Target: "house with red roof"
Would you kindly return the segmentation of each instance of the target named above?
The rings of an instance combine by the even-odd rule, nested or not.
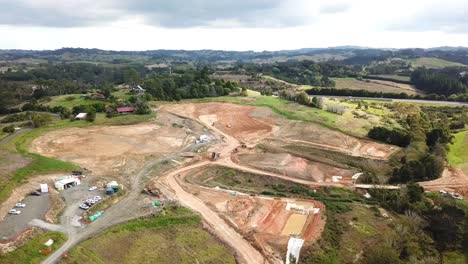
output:
[[[120,107],[116,109],[117,113],[121,114],[125,114],[132,113],[136,110],[135,107],[134,107],[128,106],[130,107]]]

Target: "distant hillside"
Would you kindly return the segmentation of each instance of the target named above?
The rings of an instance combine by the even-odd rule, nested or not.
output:
[[[412,63],[412,66],[416,68],[418,67],[435,68],[435,69],[439,68],[450,67],[459,66],[461,67],[466,65],[457,62],[453,62],[437,58],[423,57],[420,58],[412,59],[407,60]]]

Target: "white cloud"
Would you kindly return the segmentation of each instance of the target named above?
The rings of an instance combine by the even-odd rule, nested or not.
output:
[[[319,0],[315,1],[301,0],[239,0],[235,1],[223,0],[194,0],[189,2],[180,0],[162,1],[139,0],[135,1],[111,0],[54,1],[50,0],[0,0],[0,6],[4,7],[0,13],[0,34],[4,37],[0,43],[0,48],[45,49],[52,49],[64,47],[79,47],[124,50],[173,49],[273,50],[346,45],[356,45],[378,47],[428,47],[448,45],[454,46],[467,45],[468,21],[463,13],[467,8],[465,1],[447,0],[408,1],[398,0],[384,2],[367,0]]]

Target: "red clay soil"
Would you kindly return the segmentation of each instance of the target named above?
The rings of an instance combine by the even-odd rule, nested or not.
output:
[[[324,215],[325,211],[325,207],[322,203],[318,202],[314,202],[315,207],[320,209],[320,212],[314,215],[313,219],[306,232],[304,238],[304,240],[308,241],[313,240],[311,241],[315,241],[320,238],[324,228],[326,222],[325,221],[322,217]]]
[[[356,173],[356,171],[336,167],[322,163],[310,161],[301,157],[297,157],[287,153],[251,153],[247,154],[233,155],[240,163],[262,170],[269,171],[291,177],[303,179],[320,182],[331,182],[333,176],[339,176],[343,177],[341,183],[347,179],[350,181],[352,176]]]
[[[260,222],[258,226],[260,232],[280,235],[288,219],[291,214],[290,212],[285,210],[286,203],[279,201],[274,201],[272,208],[268,215]]]
[[[453,168],[445,169],[443,173],[441,178],[432,181],[422,182],[418,183],[427,190],[432,191],[436,191],[443,190],[451,192],[457,192],[466,197],[468,196],[468,176],[464,174],[461,169]]]
[[[251,141],[251,140],[256,141],[267,136],[273,131],[275,124],[271,110],[267,108],[256,107],[232,104],[228,103],[202,103],[199,104],[165,105],[164,109],[177,114],[197,119],[204,116],[216,115],[213,119],[214,126],[225,133],[235,137],[240,140]]]

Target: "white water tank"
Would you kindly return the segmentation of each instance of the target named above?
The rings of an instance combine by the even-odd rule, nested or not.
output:
[[[48,185],[46,184],[40,184],[40,189],[42,193],[46,193],[49,192]]]

